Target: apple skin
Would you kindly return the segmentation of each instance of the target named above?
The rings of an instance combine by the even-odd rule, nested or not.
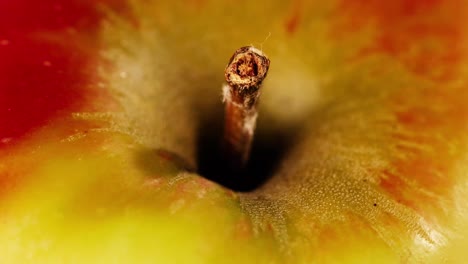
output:
[[[468,243],[468,101],[466,5],[463,1],[436,0],[398,1],[294,1],[290,3],[261,1],[99,1],[57,0],[33,1],[0,1],[0,209],[0,258],[2,263],[377,263],[464,263]],[[272,67],[264,86],[257,137],[275,138],[276,133],[289,135],[290,147],[271,178],[263,186],[252,192],[238,194],[186,169],[196,166],[197,134],[210,130],[201,126],[219,118],[222,74],[227,59],[236,48],[253,42],[270,56]]]

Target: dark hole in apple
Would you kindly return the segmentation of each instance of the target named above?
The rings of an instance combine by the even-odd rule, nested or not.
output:
[[[223,160],[223,156],[220,148],[223,129],[223,107],[220,103],[219,109],[212,113],[218,113],[202,120],[198,130],[197,159],[198,173],[204,177],[235,191],[243,192],[247,192],[255,190],[271,178],[284,155],[293,144],[292,139],[296,137],[292,133],[296,129],[276,127],[274,130],[269,125],[267,130],[265,124],[272,121],[262,118],[261,112],[259,116],[257,130],[253,142],[250,158],[246,168],[242,170],[233,171]]]
[[[255,190],[271,178],[280,164],[285,154],[294,144],[293,139],[297,137],[298,125],[297,128],[277,126],[271,127],[272,120],[268,120],[259,113],[258,128],[255,134],[249,161],[246,168],[241,171],[236,171],[230,170],[228,165],[224,163],[221,151],[221,139],[223,131],[223,106],[220,102],[219,109],[210,113],[216,113],[204,118],[201,118],[198,133],[199,136],[197,144],[197,170],[193,171],[193,165],[187,164],[187,162],[175,153],[160,149],[149,149],[140,153],[136,157],[137,161],[141,166],[150,175],[174,174],[173,170],[177,168],[179,169],[197,173],[203,177],[218,183],[232,190],[240,192],[247,192]],[[156,158],[160,162],[155,162]]]

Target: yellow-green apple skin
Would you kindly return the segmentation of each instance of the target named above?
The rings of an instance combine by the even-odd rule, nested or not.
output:
[[[109,1],[60,0],[0,0],[0,263],[464,263],[468,257],[468,8],[464,0],[423,0],[243,1],[188,0],[180,1],[133,0]],[[289,135],[289,144],[268,181],[252,192],[239,193],[212,182],[187,167],[197,168],[199,133],[209,131],[210,120],[219,119],[223,109],[220,96],[224,68],[234,49],[251,44],[264,51],[271,58],[271,68],[262,93],[257,137],[272,137],[279,134]]]

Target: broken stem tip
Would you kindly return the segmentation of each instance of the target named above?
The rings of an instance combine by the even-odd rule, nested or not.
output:
[[[223,100],[225,104],[225,120],[223,140],[223,146],[226,161],[232,169],[240,169],[244,168],[248,161],[256,123],[257,115],[257,106],[260,94],[260,87],[267,74],[270,63],[269,59],[259,50],[248,45],[237,50],[231,58],[226,68],[225,73],[226,84],[223,87]]]

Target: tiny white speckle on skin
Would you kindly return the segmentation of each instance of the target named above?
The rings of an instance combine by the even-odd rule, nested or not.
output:
[[[51,67],[52,65],[53,64],[49,61],[44,61],[43,64],[45,67]]]
[[[8,40],[4,39],[2,40],[0,40],[0,45],[2,46],[6,46],[10,44],[10,42]]]
[[[155,178],[150,180],[149,180],[144,183],[143,186],[148,187],[156,187],[161,185],[163,181],[161,181],[163,180],[159,178]]]

